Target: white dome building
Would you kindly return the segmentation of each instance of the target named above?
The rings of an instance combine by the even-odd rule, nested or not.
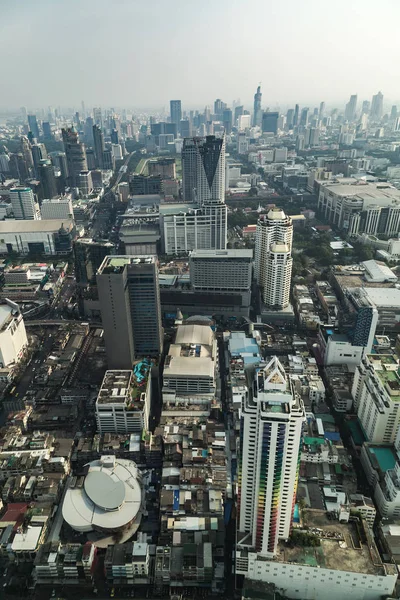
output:
[[[107,535],[126,530],[136,530],[141,520],[143,500],[143,494],[141,482],[141,476],[134,461],[116,458],[112,454],[89,463],[89,469],[86,477],[74,478],[66,492],[62,508],[63,519],[75,530],[81,532],[99,531]]]

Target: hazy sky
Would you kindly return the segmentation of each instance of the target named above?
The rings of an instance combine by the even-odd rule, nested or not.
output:
[[[26,106],[30,109],[49,106],[79,106],[82,99],[89,106],[163,107],[173,98],[181,98],[184,108],[202,107],[218,97],[229,103],[238,98],[245,104],[250,104],[258,82],[262,81],[263,107],[297,103],[314,105],[323,99],[329,104],[343,104],[351,93],[358,93],[359,102],[381,89],[387,102],[400,100],[399,60],[400,56],[400,0],[204,0],[0,0],[0,106],[10,108]]]

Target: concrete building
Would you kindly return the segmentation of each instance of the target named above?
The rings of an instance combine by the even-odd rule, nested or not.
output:
[[[67,196],[58,196],[58,197],[43,200],[40,210],[42,219],[47,220],[57,219],[74,220],[74,215],[71,197]]]
[[[68,175],[67,183],[75,188],[78,183],[78,176],[80,172],[88,170],[86,156],[85,145],[79,141],[78,133],[72,127],[67,129],[62,129],[62,136],[67,163]]]
[[[170,347],[164,365],[162,394],[163,398],[163,413],[176,416],[189,416],[188,410],[192,409],[199,416],[208,416],[215,397],[217,388],[218,354],[216,337],[209,324],[199,324],[195,321],[192,325],[189,320],[184,324],[178,326],[174,343]]]
[[[192,138],[188,138],[184,140],[182,151],[183,197],[186,202],[196,202],[201,208],[205,201],[213,201],[224,202],[225,194],[225,137],[219,138],[211,135],[206,137]]]
[[[106,371],[96,402],[96,417],[97,429],[100,434],[107,433],[141,433],[149,428],[149,416],[151,405],[151,379],[150,375],[151,363],[141,361],[134,371],[128,370],[110,370]]]
[[[90,194],[94,188],[92,178],[91,171],[86,170],[79,172],[76,176],[76,185],[83,196],[86,196]]]
[[[8,367],[12,367],[18,364],[28,346],[28,341],[23,318],[18,305],[8,299],[0,305],[0,364],[2,368]]]
[[[182,118],[182,113],[181,100],[170,100],[170,119],[171,123],[173,123],[178,127]]]
[[[34,194],[31,188],[19,187],[10,189],[9,193],[11,204],[15,219],[20,220],[36,220],[40,219],[40,210],[35,198]]]
[[[355,410],[369,442],[378,443],[393,444],[399,431],[400,421],[400,388],[399,361],[396,355],[390,354],[368,354],[356,370],[352,390]]]
[[[90,463],[85,477],[72,479],[66,491],[62,506],[62,514],[65,521],[76,531],[83,533],[94,531],[104,534],[105,546],[116,542],[114,535],[117,531],[133,534],[139,527],[143,508],[143,496],[141,476],[136,464],[132,461],[108,455]],[[97,541],[95,545],[100,546],[101,542]]]
[[[323,182],[319,185],[318,209],[328,221],[352,236],[363,233],[372,234],[382,234],[395,237],[400,229],[400,191],[386,182],[371,183],[353,178],[339,178],[333,181]]]
[[[97,273],[97,282],[108,364],[109,368],[119,368],[130,369],[135,358],[142,356],[153,356],[158,357],[162,349],[163,339],[163,332],[161,322],[161,311],[158,276],[157,258],[153,256],[108,256],[104,260]]]
[[[276,556],[279,539],[288,539],[292,527],[293,513],[297,490],[300,444],[305,413],[302,400],[294,391],[281,363],[275,355],[264,368],[260,367],[255,370],[253,383],[249,388],[242,410],[238,503],[238,526],[237,541],[239,548],[253,549],[264,557]]]
[[[293,229],[292,220],[281,209],[271,209],[265,217],[260,218],[257,224],[255,258],[255,273],[257,282],[261,289],[263,302],[269,307],[286,308],[289,304],[290,286],[292,266],[291,249],[292,249]]]
[[[195,250],[225,250],[227,245],[227,205],[222,201],[206,200],[201,209],[195,204],[190,205],[180,204],[174,205],[166,204],[160,206],[160,224],[163,253],[168,254],[176,254],[185,253]]]
[[[73,249],[74,255],[74,265],[76,282],[81,286],[86,286],[89,284],[96,285],[96,274],[98,270],[105,258],[113,253],[114,247],[112,243],[107,241],[95,241],[90,238],[79,238],[74,243]]]
[[[325,510],[304,510],[305,518],[317,531],[316,535],[319,540],[318,548],[313,548],[311,554],[314,558],[310,562],[310,548],[295,542],[290,545],[280,542],[275,559],[270,561],[260,554],[238,550],[236,558],[236,573],[258,582],[274,584],[279,591],[287,597],[299,600],[313,600],[320,598],[326,600],[336,600],[341,596],[354,600],[376,600],[384,595],[392,598],[397,578],[397,565],[382,562],[371,531],[363,520],[359,525],[359,534],[354,538],[356,529],[352,522],[346,523],[328,520]],[[307,532],[300,529],[299,536]],[[357,540],[357,547],[351,542]]]
[[[72,249],[72,243],[76,236],[75,226],[74,222],[66,219],[62,220],[53,219],[55,220],[36,220],[0,221],[0,254],[7,254],[13,252],[24,255],[31,253],[53,255],[70,253]]]
[[[189,261],[191,282],[195,291],[228,292],[226,291],[249,293],[251,289],[253,252],[252,250],[195,250],[190,253]]]

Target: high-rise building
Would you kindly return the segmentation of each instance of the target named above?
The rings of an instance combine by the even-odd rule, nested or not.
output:
[[[307,127],[308,123],[309,108],[307,107],[306,107],[301,110],[300,119],[299,125],[303,127]]]
[[[325,103],[323,100],[320,104],[319,111],[319,118],[320,122],[324,117],[325,113]]]
[[[74,242],[73,249],[75,277],[77,282],[80,287],[84,287],[96,284],[96,274],[101,265],[106,257],[112,255],[114,247],[112,243],[107,241],[95,241],[89,238],[80,238]]]
[[[288,130],[292,129],[293,128],[294,118],[294,109],[288,109],[286,117],[286,125]]]
[[[349,101],[346,105],[345,114],[345,119],[349,121],[353,121],[355,117],[357,104],[357,95],[351,95]]]
[[[368,101],[363,101],[362,106],[361,112],[362,116],[364,114],[368,115],[370,111],[370,102]]]
[[[46,121],[45,123],[45,120],[42,124],[43,132],[43,138],[47,140],[51,140],[53,137],[51,129],[50,123]]]
[[[227,108],[223,110],[222,118],[223,124],[225,131],[228,135],[231,133],[232,129],[232,110],[229,108]]]
[[[400,413],[399,406],[400,384],[398,358],[388,350],[388,354],[370,354],[366,355],[360,365],[356,368],[352,390],[354,405],[359,420],[368,442],[386,444],[393,444],[400,429]]]
[[[192,125],[191,120],[187,119],[182,119],[180,122],[180,133],[182,138],[187,138],[192,136]]]
[[[92,132],[93,130],[93,137],[94,149],[96,160],[96,166],[103,169],[103,155],[105,147],[104,142],[104,138],[103,133],[101,129],[98,125],[93,125]]]
[[[255,272],[257,282],[261,289],[263,301],[267,306],[280,309],[285,308],[289,305],[290,287],[292,267],[291,251],[292,247],[293,232],[292,219],[279,209],[271,209],[265,217],[261,217],[257,224],[255,258]]]
[[[32,133],[34,138],[39,139],[39,129],[37,121],[36,115],[28,115],[28,121],[29,129]]]
[[[41,143],[31,145],[31,150],[32,154],[35,176],[39,179],[39,168],[41,161],[47,159],[47,151],[45,145]]]
[[[262,97],[261,88],[262,87],[258,86],[257,91],[254,96],[253,122],[253,126],[256,126],[261,127],[262,121],[262,107],[261,109]]]
[[[370,112],[370,118],[373,122],[373,120],[378,121],[382,118],[383,112],[383,94],[379,91],[377,94],[372,97],[371,107]]]
[[[225,196],[225,137],[219,138],[211,136],[200,138],[198,137],[185,139],[182,150],[183,191],[185,201],[190,202],[195,202],[201,207],[206,200],[210,200],[224,202]]]
[[[79,173],[83,171],[87,171],[87,163],[86,158],[85,145],[79,141],[79,135],[72,127],[67,129],[62,129],[62,135],[68,168],[68,174],[69,172],[68,181],[69,185],[76,187]]]
[[[238,546],[246,545],[266,557],[273,557],[276,553],[278,541],[289,537],[292,525],[298,479],[301,437],[305,414],[304,406],[300,396],[296,393],[279,360],[274,355],[265,367],[256,369],[253,384],[249,389],[242,408],[240,446],[239,490],[238,495]]]
[[[135,358],[146,356],[158,356],[162,350],[163,336],[159,287],[157,256],[108,256],[104,260],[97,273],[97,282],[108,364],[109,368],[116,369],[130,369]]]
[[[31,146],[27,137],[26,136],[22,136],[20,142],[21,140],[21,150],[24,160],[25,160],[28,171],[30,172],[34,165],[32,152],[31,147]],[[46,159],[47,155],[47,153],[45,157]]]
[[[180,126],[180,123],[182,119],[182,115],[181,100],[171,100],[170,103],[170,122],[176,124],[177,128]]]
[[[263,112],[262,115],[262,131],[277,134],[278,129],[278,125],[279,113],[277,112]]]
[[[293,123],[294,127],[298,126],[299,124],[299,104],[296,104],[295,107],[294,112],[294,116]]]
[[[34,194],[31,188],[23,187],[10,188],[10,199],[15,219],[20,220],[36,220],[40,219],[39,207],[35,200]]]
[[[42,199],[51,199],[57,195],[57,184],[54,172],[54,167],[49,159],[45,159],[40,161],[38,169],[38,176],[41,183],[41,193]]]

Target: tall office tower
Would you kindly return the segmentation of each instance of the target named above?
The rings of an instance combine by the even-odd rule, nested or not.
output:
[[[222,100],[220,99],[216,99],[214,102],[214,115],[217,121],[221,119],[224,108],[224,104]]]
[[[111,132],[111,143],[114,144],[119,144],[119,135],[117,129],[113,129]]]
[[[130,369],[135,358],[142,356],[157,356],[162,352],[163,334],[161,319],[161,309],[158,276],[157,256],[110,256],[105,258],[97,273],[97,282],[108,364],[111,369]]]
[[[87,171],[87,163],[86,158],[85,145],[79,141],[79,135],[72,127],[67,129],[62,129],[62,136],[67,162],[69,175],[68,180],[69,185],[76,187],[79,173],[83,171]]]
[[[89,238],[80,238],[75,241],[73,246],[74,264],[75,275],[76,281],[79,287],[85,287],[89,285],[96,285],[96,274],[101,265],[106,257],[112,255],[114,247],[112,243],[107,241],[95,241]]]
[[[182,138],[187,138],[192,136],[192,124],[190,120],[188,119],[182,119],[180,122],[180,133]]]
[[[20,143],[21,141],[21,151],[28,170],[30,173],[34,166],[33,157],[32,153],[31,146],[27,137],[25,136],[21,136]]]
[[[236,106],[234,110],[234,125],[237,126],[238,121],[239,117],[243,115],[244,113],[244,109],[243,105],[239,105],[241,106]]]
[[[299,125],[305,127],[308,125],[308,119],[309,109],[310,108],[306,107],[302,109],[300,116],[300,121]]]
[[[42,124],[43,132],[43,136],[45,140],[49,140],[53,139],[50,123],[46,121],[45,120]]]
[[[310,136],[309,143],[311,147],[314,147],[319,145],[319,138],[320,132],[319,128],[315,127],[311,127],[310,130]]]
[[[115,160],[111,148],[106,148],[108,149],[105,149],[102,156],[103,156],[103,167],[101,167],[105,170],[114,170],[115,168]]]
[[[20,220],[36,220],[40,219],[39,207],[35,200],[34,194],[31,188],[22,187],[10,188],[10,199],[15,219]]]
[[[297,104],[296,103],[294,111],[293,126],[295,127],[299,125],[299,105]]]
[[[65,152],[53,152],[50,156],[54,166],[58,168],[60,170],[62,179],[63,179],[64,184],[64,188],[68,177],[68,167]]]
[[[294,116],[294,109],[288,109],[286,117],[286,125],[288,130],[292,129],[293,128]]]
[[[357,95],[351,95],[349,101],[346,105],[345,114],[345,119],[349,121],[353,121],[355,117],[357,104]]]
[[[370,113],[370,119],[373,120],[378,121],[382,118],[383,112],[383,95],[379,90],[378,94],[374,95],[372,98]]]
[[[395,121],[397,119],[398,113],[397,106],[395,105],[393,105],[391,109],[390,118],[391,121]]]
[[[39,169],[40,161],[46,159],[47,159],[47,151],[45,145],[41,143],[36,143],[38,144],[33,144],[31,147],[32,155],[33,159],[34,171],[36,177],[39,177]]]
[[[229,135],[231,133],[232,129],[232,110],[228,108],[227,108],[223,110],[222,119],[225,132]]]
[[[261,289],[263,302],[268,306],[280,309],[285,308],[289,305],[290,287],[292,264],[291,254],[293,234],[292,219],[281,210],[276,208],[269,211],[266,217],[261,217],[257,223],[255,257],[255,274],[257,282]]]
[[[320,104],[319,111],[319,118],[320,122],[324,117],[325,113],[325,103],[323,100]]]
[[[257,126],[261,127],[263,115],[261,106],[262,100],[261,86],[257,86],[257,91],[254,96],[253,120],[253,126]]]
[[[370,102],[368,101],[363,101],[362,106],[361,112],[362,116],[364,114],[368,115],[370,111]]]
[[[41,183],[41,192],[42,199],[51,199],[57,195],[57,184],[54,172],[54,168],[50,159],[44,159],[40,161],[38,169],[38,176]]]
[[[182,119],[182,115],[181,100],[171,100],[170,103],[170,117],[171,123],[172,123],[176,124],[177,128],[178,128]]]
[[[101,129],[102,125],[102,113],[101,108],[94,108],[93,111],[93,117],[95,124],[99,126]]]
[[[183,193],[185,201],[190,202],[197,202],[201,207],[206,200],[215,200],[220,202],[224,202],[225,196],[225,135],[222,139],[214,136],[208,136],[200,138],[188,138],[184,140],[182,152]]]
[[[265,367],[256,369],[253,384],[249,389],[242,411],[240,442],[240,458],[238,504],[238,546],[244,545],[252,547],[257,552],[267,557],[273,557],[276,553],[278,541],[289,537],[292,525],[298,479],[300,456],[300,445],[305,414],[304,406],[300,396],[294,390],[278,358],[274,356]]]
[[[279,113],[277,112],[263,112],[262,115],[262,132],[267,132],[277,134],[278,129],[278,125]]]
[[[37,121],[36,115],[28,115],[28,121],[29,129],[32,133],[34,138],[39,139],[39,129]]]

